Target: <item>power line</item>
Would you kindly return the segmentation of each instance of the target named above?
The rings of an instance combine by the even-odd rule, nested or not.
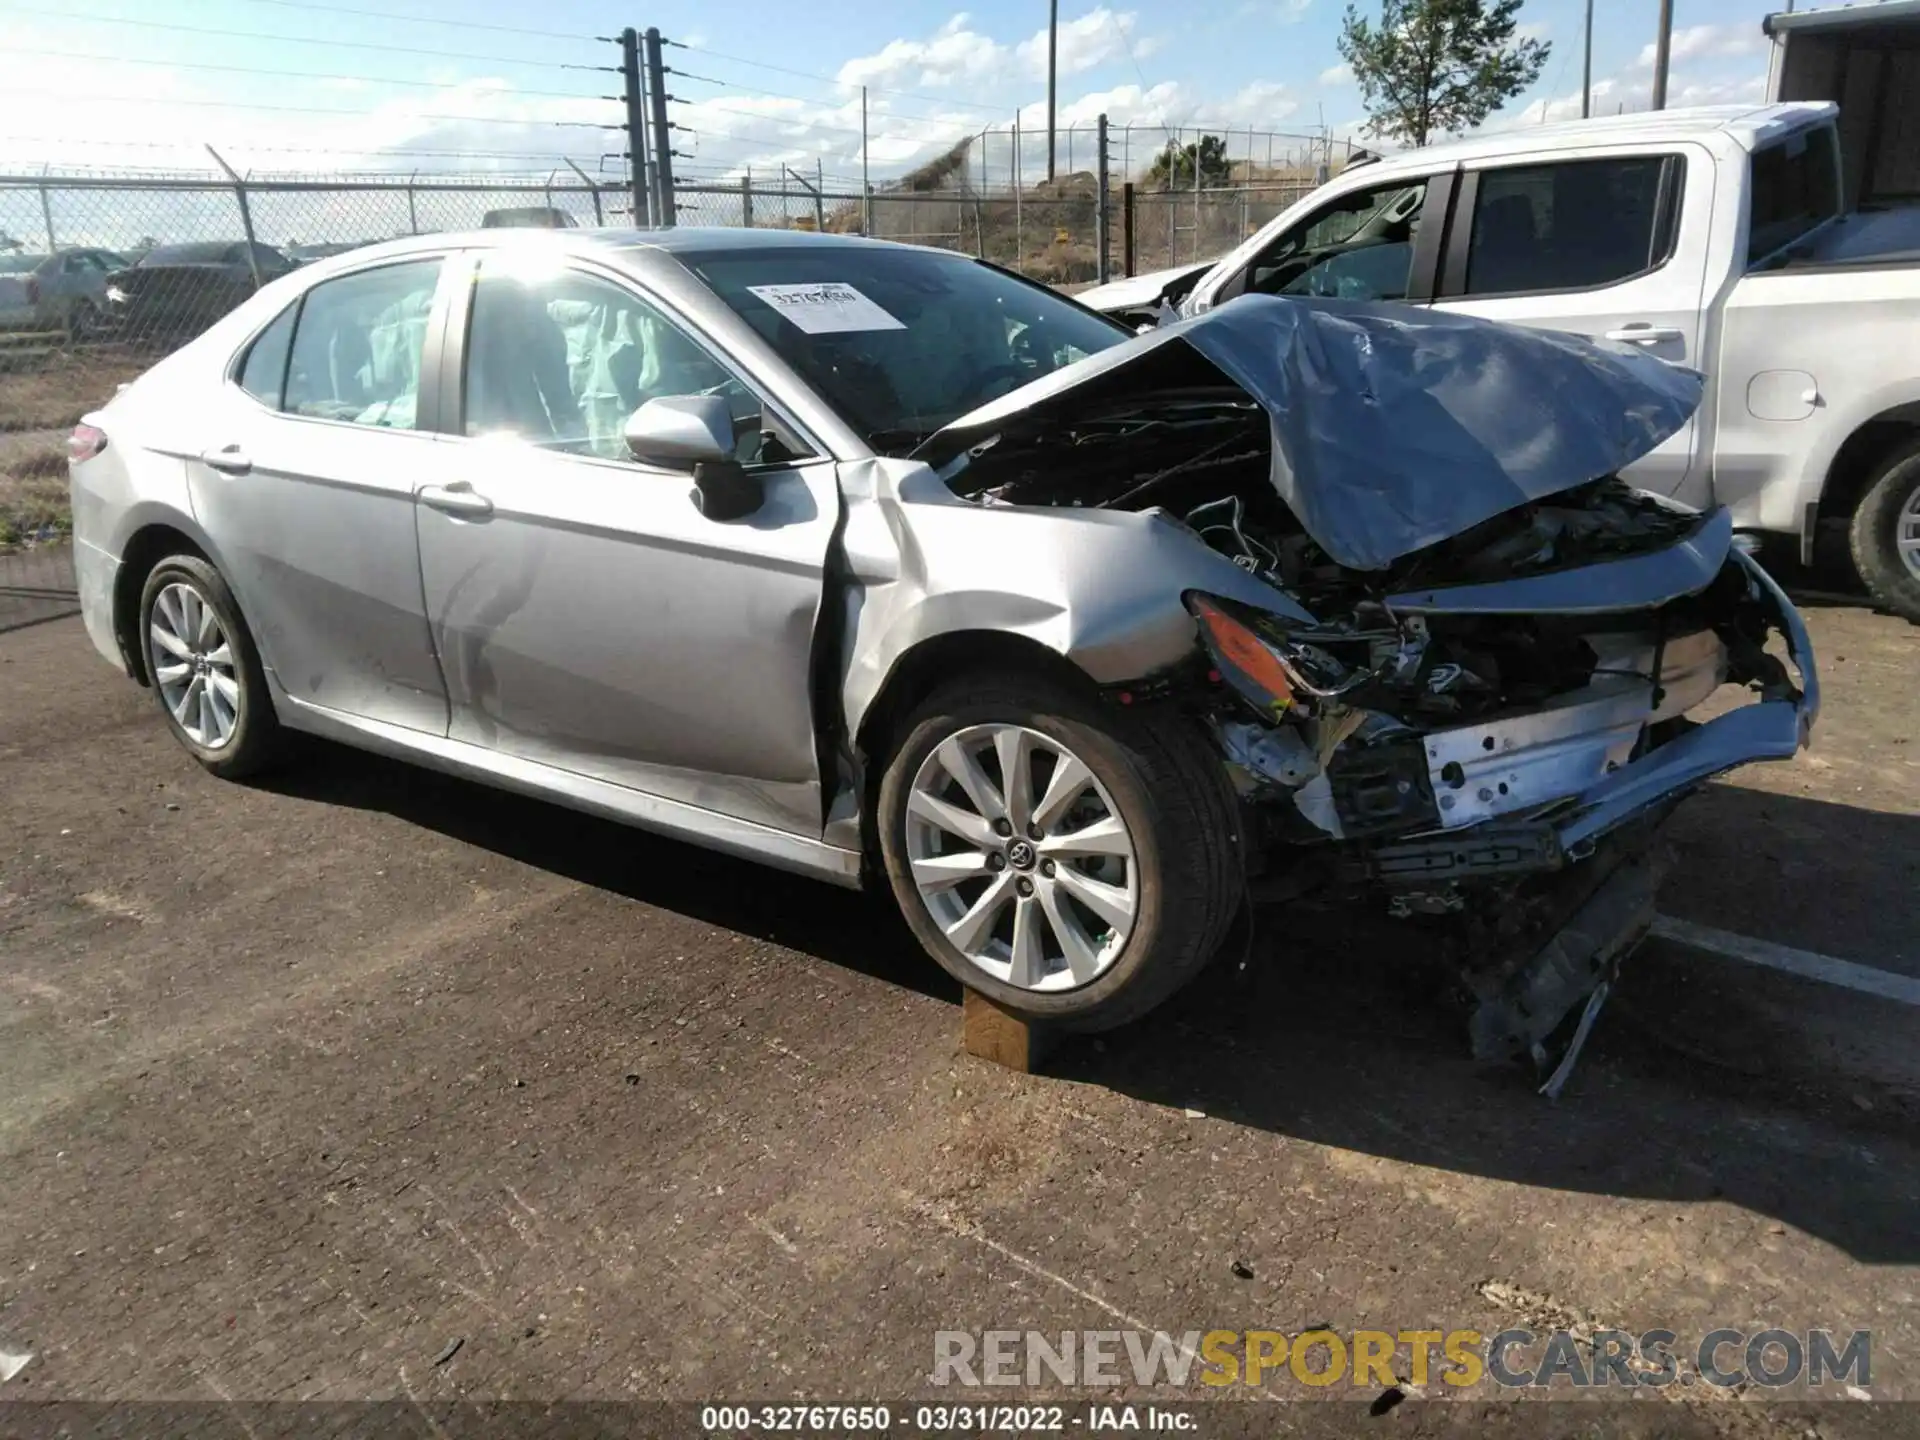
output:
[[[663,39],[663,44],[748,66],[819,81],[836,86],[849,84],[834,77],[721,52],[687,42]],[[1005,107],[942,97],[922,92],[868,84],[867,88],[871,93],[895,95],[986,111],[999,115],[1006,114]]]
[[[677,103],[697,106],[701,111],[757,120],[772,124],[789,124],[807,129],[854,135],[867,135],[869,139],[897,139],[916,144],[936,143],[938,137],[913,136],[891,131],[863,131],[858,127],[841,126],[800,118],[791,118],[769,113],[739,110],[704,100],[695,101],[669,96]],[[960,132],[956,122],[947,127],[957,137]],[[945,122],[926,120],[911,123],[938,125]]]
[[[375,42],[337,40],[314,37],[281,35],[85,13],[68,10],[44,10],[7,3],[0,6],[6,12],[63,20],[93,21],[108,26],[131,26],[232,39],[244,39],[373,51],[385,53],[415,54],[451,59],[462,59],[563,69],[599,69],[605,67],[585,67],[550,61],[449,50],[438,47],[407,47]]]
[[[849,106],[857,101],[857,97],[838,96],[831,99],[795,95],[742,84],[735,81],[694,74],[668,65],[663,68],[667,74],[688,80],[711,84],[753,95],[791,100],[799,103],[826,106]],[[915,122],[951,123],[948,116],[926,115],[891,108],[880,113]]]
[[[88,97],[87,104],[154,104],[237,109],[251,111],[317,114],[365,118],[367,111],[317,107],[172,97],[95,95]],[[602,122],[520,119],[493,116],[461,115],[427,112],[387,112],[389,118],[533,127],[544,126],[606,130],[620,128]],[[71,91],[66,89],[20,89],[9,93],[72,100]]]
[[[248,3],[267,4],[287,8],[342,14],[385,21],[396,21],[563,40],[597,42],[597,37],[569,34],[557,34],[551,30],[478,22],[466,18],[452,19],[409,15],[319,3],[314,0],[248,0]]]
[[[321,156],[395,156],[455,159],[523,159],[565,164],[569,158],[589,169],[598,168],[607,156],[568,156],[551,151],[521,151],[387,147],[360,149],[288,146],[263,146],[241,143],[225,149],[231,155],[275,154]],[[198,158],[204,154],[199,141],[147,141],[40,135],[0,135],[0,145],[18,143],[127,149],[193,151]]]
[[[8,53],[38,55],[112,63],[302,79],[346,81],[377,85],[389,85],[444,89],[456,88],[466,81],[430,81],[335,73],[305,72],[201,62],[176,61],[15,46]],[[510,93],[514,95],[599,101],[606,97],[591,94],[530,89],[515,86]]]

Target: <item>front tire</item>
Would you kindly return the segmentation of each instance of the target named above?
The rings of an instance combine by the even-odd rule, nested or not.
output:
[[[181,554],[160,561],[142,587],[140,630],[147,673],[160,708],[176,738],[204,768],[220,778],[239,779],[265,770],[282,756],[285,736],[274,713],[261,662],[230,591],[215,567],[197,556]]]
[[[896,900],[921,945],[955,978],[1017,1014],[1089,1031],[1113,1028],[1145,1014],[1196,975],[1218,949],[1244,894],[1236,809],[1220,766],[1195,730],[1177,718],[1116,710],[1072,685],[1051,678],[1015,676],[950,681],[914,710],[884,775],[878,804],[882,855]]]
[[[1851,553],[1860,576],[1873,597],[1891,611],[1915,623],[1920,623],[1920,440],[1898,449],[1884,464],[1855,509],[1850,531]]]

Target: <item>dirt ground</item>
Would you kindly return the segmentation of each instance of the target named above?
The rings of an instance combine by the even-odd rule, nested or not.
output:
[[[1920,1386],[1920,1057],[1913,1009],[1654,941],[1636,956],[1563,1100],[1548,1104],[1513,1073],[1476,1070],[1401,937],[1383,923],[1308,911],[1265,915],[1247,968],[1219,966],[1149,1021],[1102,1039],[1069,1041],[1042,1076],[1018,1076],[959,1053],[957,994],[878,902],[385,761],[321,745],[271,783],[239,787],[206,777],[169,738],[148,694],[112,672],[69,619],[0,636],[0,1349],[32,1355],[4,1399],[890,1399],[926,1395],[935,1330],[1449,1328],[1590,1322],[1698,1336],[1713,1327],[1872,1330],[1871,1395],[1795,1416],[1700,1391],[1582,1411],[1577,1433],[1673,1433],[1677,1414],[1714,1432],[1790,1436],[1912,1432]],[[1714,784],[1678,816],[1664,910],[1687,919],[1920,976],[1920,756],[1911,740],[1919,630],[1855,608],[1810,610],[1828,689],[1813,752]],[[1414,1400],[1372,1425],[1425,1434],[1448,1407]],[[1374,1401],[1374,1390],[1310,1391],[1281,1376],[1270,1398]],[[1259,1433],[1295,1432],[1307,1410],[1293,1405]]]

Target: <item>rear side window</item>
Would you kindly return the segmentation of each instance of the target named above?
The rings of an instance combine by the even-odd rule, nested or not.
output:
[[[1825,127],[1794,135],[1753,153],[1748,260],[1750,264],[1790,244],[1840,212],[1841,204],[1836,134],[1832,127]]]
[[[288,360],[282,408],[289,413],[381,427],[412,428],[415,424],[426,328],[442,263],[438,258],[386,266],[325,281],[308,291],[300,308]]]
[[[1661,199],[1677,181],[1678,157],[1633,156],[1488,170],[1479,174],[1471,229],[1465,295],[1486,295],[1600,288],[1646,272],[1663,262],[1672,246],[1671,205]],[[1669,167],[1675,167],[1673,182],[1667,181]]]
[[[274,409],[280,409],[287,364],[298,305],[285,309],[252,343],[243,362],[238,379],[241,388],[253,398]]]

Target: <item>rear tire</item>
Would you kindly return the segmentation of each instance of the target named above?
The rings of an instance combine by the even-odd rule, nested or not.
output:
[[[1106,1030],[1145,1015],[1195,976],[1220,947],[1244,896],[1237,811],[1221,765],[1190,723],[1176,717],[1120,711],[1061,679],[1016,674],[957,678],[931,694],[908,718],[882,781],[878,805],[881,849],[889,882],[907,923],[931,956],[959,981],[1019,1015],[1084,1031]],[[1009,766],[1027,779],[1006,787]]]
[[[207,771],[223,779],[240,779],[263,771],[284,757],[286,737],[275,714],[258,653],[231,593],[217,569],[197,555],[177,554],[160,561],[149,574],[143,588],[139,613],[142,656],[157,702],[177,740]]]
[[[1850,531],[1851,556],[1866,587],[1880,604],[1913,623],[1920,623],[1920,441],[1914,441],[1894,452],[1882,465],[1854,511]]]

